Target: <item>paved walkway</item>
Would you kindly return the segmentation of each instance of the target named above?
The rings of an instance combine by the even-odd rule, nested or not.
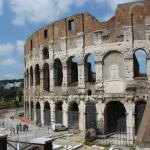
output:
[[[19,141],[23,141],[25,142],[38,137],[50,137],[55,138],[57,139],[53,142],[56,144],[62,145],[67,148],[81,144],[84,142],[84,137],[83,133],[78,133],[80,132],[75,133],[66,131],[60,132],[53,132],[50,128],[46,127],[38,127],[33,124],[30,122],[23,122],[26,120],[21,120],[15,117],[16,116],[23,111],[23,108],[19,108],[21,109],[1,110],[0,111],[3,111],[3,113],[0,112],[0,114],[3,114],[0,117],[0,133],[3,133],[8,134],[8,139],[11,140],[18,140],[19,137]],[[25,123],[29,126],[28,129],[28,131],[19,131],[19,134],[16,133],[16,126],[20,124],[25,124]],[[15,128],[15,133],[13,133],[12,128]],[[14,119],[10,119],[12,118],[13,115],[14,117]]]

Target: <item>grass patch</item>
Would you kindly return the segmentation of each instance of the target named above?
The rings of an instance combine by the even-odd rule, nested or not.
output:
[[[91,141],[86,141],[82,144],[89,146],[95,145],[95,143]]]

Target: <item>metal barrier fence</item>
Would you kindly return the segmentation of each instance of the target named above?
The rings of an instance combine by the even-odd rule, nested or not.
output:
[[[127,127],[125,132],[123,128],[123,130],[120,128],[119,130],[118,128],[116,132],[112,132],[107,134],[99,135],[96,137],[98,138],[97,143],[103,145],[113,145],[126,146],[130,146],[134,144],[135,138],[135,132],[133,127]]]

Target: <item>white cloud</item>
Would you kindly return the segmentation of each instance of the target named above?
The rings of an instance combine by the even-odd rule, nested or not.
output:
[[[115,10],[118,4],[122,4],[125,3],[139,1],[137,0],[107,0],[108,5],[113,9],[111,10]]]
[[[14,17],[13,24],[18,25],[23,25],[29,22],[29,23],[33,23],[46,22],[46,23],[51,22],[59,18],[64,16],[66,13],[70,12],[72,7],[70,6],[77,7],[81,7],[85,5],[86,4],[91,3],[89,0],[79,0],[81,1],[73,0],[10,0],[10,6],[11,10],[14,14]],[[113,12],[116,8],[118,4],[123,3],[132,2],[138,0],[93,0],[92,3],[95,3],[108,5],[111,9],[112,10],[112,14],[113,16]],[[105,14],[107,15],[106,17],[109,15]]]
[[[3,60],[1,63],[2,66],[16,66],[17,65],[18,67],[19,63],[19,61],[18,63],[15,59],[11,58],[10,58]]]
[[[13,52],[15,47],[13,44],[9,43],[2,43],[4,44],[0,44],[0,56],[6,56]]]
[[[0,15],[4,14],[3,13],[3,5],[4,1],[2,0],[0,0]]]
[[[25,42],[21,40],[18,40],[16,43],[16,47],[17,51],[21,54],[23,54],[24,50],[24,44]]]

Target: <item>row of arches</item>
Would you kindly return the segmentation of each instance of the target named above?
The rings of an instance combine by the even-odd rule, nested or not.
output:
[[[104,113],[104,122],[103,126],[105,134],[117,132],[125,132],[127,131],[127,127],[126,116],[128,115],[124,106],[121,102],[117,101],[111,101],[105,106]],[[96,106],[94,102],[89,101],[86,103],[85,110],[85,127],[86,129],[90,129],[92,128],[97,129],[97,111]],[[79,121],[80,113],[81,113],[79,109],[78,103],[74,102],[71,102],[68,108],[68,128],[71,129],[79,129]],[[135,122],[135,133],[137,133],[141,122],[145,107],[146,103],[145,101],[137,101],[135,105],[135,118],[134,116]],[[63,120],[63,102],[60,101],[55,104],[55,123],[64,123]],[[45,102],[44,105],[44,125],[51,125],[51,108],[49,102]],[[35,106],[36,116],[36,124],[41,124],[41,107],[39,102],[37,102]],[[32,121],[34,118],[34,114],[33,116],[34,111],[33,102],[31,102],[31,117]],[[25,103],[27,112],[29,108],[29,103]]]
[[[110,53],[105,56],[102,63],[103,75],[104,80],[117,80],[124,79],[124,66],[124,59],[122,54],[114,51]],[[42,69],[39,68],[41,67],[37,64],[34,69],[32,66],[28,69],[26,71],[26,77],[27,87],[29,87],[29,79],[30,81],[30,86],[33,86],[33,80],[35,77],[35,85],[40,85],[40,80],[43,79],[43,89],[49,91],[50,84],[49,80],[50,80],[50,68],[48,63],[45,63],[42,68]],[[147,56],[145,51],[141,49],[139,49],[134,52],[133,56],[134,76],[135,77],[142,76],[146,76],[147,72]],[[85,82],[95,82],[96,80],[96,67],[95,56],[91,54],[87,54],[89,55],[85,56],[84,63],[84,78]],[[67,61],[67,82],[68,86],[76,85],[77,82],[78,84],[78,62],[76,57],[72,55]],[[54,86],[62,86],[63,80],[63,66],[60,59],[58,59],[58,58],[54,60],[53,68]]]

